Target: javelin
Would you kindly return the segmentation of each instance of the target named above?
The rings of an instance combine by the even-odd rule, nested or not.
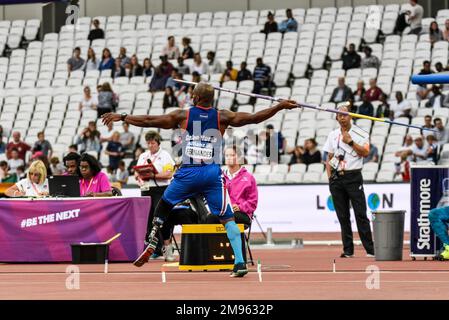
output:
[[[312,109],[320,111],[333,112],[331,113],[346,115],[355,118],[365,119],[380,122],[388,123],[394,125],[398,125],[422,130],[426,130],[434,132],[437,132],[437,130],[423,127],[415,125],[392,121],[387,119],[374,117],[340,110],[322,107],[304,103],[297,103],[298,106],[301,107]],[[216,90],[247,96],[267,100],[274,102],[280,102],[285,99],[277,97],[273,97],[269,96],[235,90],[212,85],[211,86]],[[174,79],[174,81],[181,83],[192,85],[196,85],[199,83],[189,81]],[[349,106],[348,101],[344,106]]]

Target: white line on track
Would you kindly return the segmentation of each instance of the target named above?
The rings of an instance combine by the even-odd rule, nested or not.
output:
[[[301,275],[314,274],[367,274],[364,270],[354,271],[344,270],[335,272],[331,271],[265,271],[263,272],[268,275],[286,275],[297,274]],[[410,271],[398,270],[400,271],[388,270],[384,271],[380,270],[380,274],[449,274],[449,271],[443,270],[420,270]],[[102,272],[80,272],[80,275],[102,275],[106,276],[115,275],[160,275],[161,271],[151,271],[147,272],[143,271],[141,272],[109,272],[107,275]],[[64,272],[0,272],[0,276],[12,276],[16,275],[21,276],[50,275],[68,275]],[[225,274],[228,272],[214,271],[203,272],[199,271],[193,272],[168,271],[165,272],[170,275],[198,275],[205,276],[221,274]],[[248,274],[257,274],[256,271],[252,271]]]

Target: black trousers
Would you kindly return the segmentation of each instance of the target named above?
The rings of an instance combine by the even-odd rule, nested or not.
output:
[[[374,254],[374,248],[369,220],[367,217],[367,213],[366,200],[363,187],[363,180],[361,172],[356,172],[352,173],[346,172],[346,174],[330,180],[330,190],[337,215],[341,228],[341,234],[345,254],[352,255],[354,251],[353,237],[350,219],[350,202],[354,210],[358,232],[363,245],[367,253]]]
[[[148,217],[147,224],[147,230],[144,242],[146,242],[151,232],[153,225],[153,221],[155,210],[156,207],[159,201],[162,197],[164,192],[167,187],[168,186],[162,186],[160,187],[152,187],[147,191],[141,191],[141,196],[150,196],[151,198],[151,205]],[[162,247],[162,237],[160,233],[158,235],[159,243],[158,241],[158,246],[156,250],[156,253],[161,253],[159,252]]]
[[[178,225],[189,224],[198,224],[198,216],[193,210],[189,209],[175,209],[171,211],[167,221],[165,221],[161,229],[161,233],[164,240],[170,240],[171,236],[173,233],[174,226]]]
[[[235,211],[234,214],[235,223],[238,224],[243,224],[248,226],[251,225],[251,219],[246,213],[239,211]],[[219,220],[218,216],[213,215],[209,215],[207,218],[207,223],[212,224],[220,224],[220,220]]]

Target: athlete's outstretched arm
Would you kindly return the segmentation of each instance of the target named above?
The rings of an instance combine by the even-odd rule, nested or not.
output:
[[[295,101],[291,100],[283,100],[276,105],[260,111],[255,113],[237,112],[233,112],[225,110],[221,110],[221,114],[220,115],[223,123],[227,126],[239,127],[250,124],[256,124],[266,120],[274,116],[278,112],[285,109],[291,109],[299,107]]]
[[[140,127],[150,127],[166,129],[170,129],[177,128],[186,118],[186,114],[184,110],[179,109],[164,115],[126,115],[125,121],[129,124],[134,125]],[[107,125],[112,122],[122,121],[122,117],[120,114],[112,113],[107,113],[102,116],[102,120],[103,124]]]

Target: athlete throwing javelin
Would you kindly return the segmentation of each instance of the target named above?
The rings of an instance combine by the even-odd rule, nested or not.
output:
[[[155,217],[153,221],[153,227],[148,240],[149,244],[133,264],[139,267],[146,263],[156,248],[157,242],[157,233],[175,205],[199,193],[203,193],[207,201],[211,212],[219,217],[220,222],[224,225],[234,253],[235,261],[231,277],[242,277],[249,272],[243,259],[242,246],[239,228],[235,223],[232,209],[229,202],[220,166],[222,151],[222,137],[227,126],[240,127],[245,125],[259,123],[270,118],[281,110],[297,108],[296,101],[284,100],[276,105],[253,114],[213,109],[214,89],[211,85],[202,82],[196,85],[192,95],[193,106],[186,110],[176,110],[164,115],[153,116],[149,115],[133,115],[108,113],[102,116],[104,125],[117,121],[125,121],[130,124],[141,127],[152,127],[166,129],[183,129],[182,140],[182,165],[175,174],[171,183],[165,191],[155,210]]]

